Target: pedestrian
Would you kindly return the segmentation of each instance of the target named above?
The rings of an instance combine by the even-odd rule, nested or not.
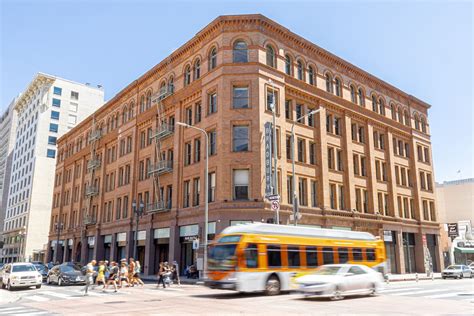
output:
[[[110,268],[109,261],[105,260],[104,262],[105,270],[105,280],[107,281],[109,277],[110,273]]]
[[[142,286],[144,286],[144,282],[142,281],[140,277],[141,269],[141,265],[139,261],[137,261],[139,260],[135,261],[135,269],[134,278],[135,282]]]
[[[176,281],[178,285],[180,285],[179,268],[179,266],[176,260],[174,260],[173,263],[172,267],[173,277],[173,281]]]
[[[120,288],[122,287],[124,282],[128,285],[125,286],[129,287],[130,286],[128,282],[128,271],[126,263],[122,261],[121,264],[120,270],[119,287]]]
[[[135,270],[135,263],[134,258],[130,258],[129,260],[128,271],[128,281],[130,286],[133,287],[135,282],[134,278]]]
[[[87,264],[85,274],[86,272],[86,279],[85,277],[86,284],[84,288],[84,296],[87,296],[89,287],[93,285],[93,277],[95,272],[94,269],[95,264],[96,266],[96,262],[97,261],[93,260]]]
[[[97,275],[96,282],[96,286],[99,286],[97,285],[102,284],[104,289],[105,287],[105,270],[106,270],[104,261],[99,261],[98,273]]]
[[[108,286],[111,284],[113,284],[114,288],[114,292],[117,292],[117,284],[119,273],[119,269],[117,263],[114,261],[112,261],[110,265],[111,265],[108,278],[107,277],[107,282],[103,289],[104,293],[107,288],[108,290]]]
[[[164,280],[164,275],[166,271],[165,270],[164,263],[162,262],[160,262],[159,267],[158,278],[158,282],[157,287],[159,287],[159,284],[162,283],[163,287],[163,288],[167,288],[166,287]]]

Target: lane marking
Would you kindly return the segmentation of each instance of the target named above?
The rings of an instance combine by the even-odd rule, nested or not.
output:
[[[6,314],[10,312],[10,311],[19,310],[17,309],[22,309],[25,307],[12,307],[8,308],[2,308],[2,311],[1,309],[0,314]]]
[[[458,296],[458,295],[463,293],[459,292],[456,292],[454,293],[450,293],[434,295],[426,296],[428,298],[440,298],[451,297]]]
[[[26,299],[31,300],[38,302],[40,302],[49,301],[50,299],[46,297],[38,295],[31,295],[33,296],[22,297],[22,299]]]
[[[16,312],[15,311],[15,315],[23,315],[34,312],[36,312],[39,310],[31,309],[25,309],[27,310],[23,310]]]
[[[416,287],[413,288],[402,288],[394,289],[382,290],[378,291],[381,293],[385,293],[398,292],[402,291],[417,290],[422,288]]]
[[[43,291],[42,294],[46,294],[46,295],[60,298],[65,299],[76,299],[80,297],[76,296],[73,296],[66,294],[56,292],[48,291]]]
[[[42,311],[41,312],[37,312],[27,313],[26,314],[24,313],[20,315],[27,316],[31,316],[42,315],[50,313],[46,311]]]
[[[431,289],[433,290],[428,290],[416,291],[404,293],[396,293],[393,295],[405,296],[405,295],[422,294],[426,293],[441,292],[450,291],[450,289]]]

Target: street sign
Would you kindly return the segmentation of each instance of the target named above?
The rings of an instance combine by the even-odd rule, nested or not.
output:
[[[392,231],[388,230],[384,230],[383,233],[383,237],[384,241],[389,242],[393,242],[392,233]]]
[[[270,201],[280,201],[280,196],[277,194],[270,194],[272,195],[267,195],[266,198]]]
[[[193,240],[192,249],[195,250],[199,249],[199,239],[195,239]]]
[[[273,193],[272,182],[272,151],[271,147],[272,141],[272,125],[270,122],[266,122],[264,126],[265,130],[265,195],[269,195]]]
[[[271,207],[272,211],[276,211],[279,210],[280,204],[278,200],[275,200],[271,201]]]
[[[456,223],[449,223],[447,224],[448,230],[448,236],[451,237],[457,237],[458,235],[458,224]]]

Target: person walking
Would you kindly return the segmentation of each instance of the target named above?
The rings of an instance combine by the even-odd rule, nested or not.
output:
[[[98,285],[101,284],[103,285],[103,288],[105,288],[106,282],[105,277],[105,273],[106,269],[104,261],[99,261],[98,273],[97,275],[96,282],[96,286],[100,286]]]
[[[117,292],[117,283],[119,275],[119,270],[118,266],[116,262],[112,261],[111,263],[111,267],[109,272],[109,276],[108,276],[106,285],[104,286],[103,293],[107,289],[110,284],[113,284],[114,288],[114,292]]]
[[[129,287],[130,286],[128,282],[128,269],[126,264],[127,263],[122,261],[121,264],[120,271],[119,288],[122,288],[124,282],[125,282],[127,287]]]
[[[84,296],[88,296],[88,293],[89,287],[93,285],[93,276],[95,272],[94,269],[95,264],[96,266],[96,262],[97,261],[93,260],[87,264],[85,274],[86,272],[86,279],[85,277],[86,283],[86,284],[84,288]]]
[[[144,286],[144,282],[142,281],[140,277],[141,269],[141,265],[139,261],[137,261],[139,260],[135,261],[134,282],[142,286]]]
[[[135,263],[134,258],[130,258],[129,260],[128,271],[128,281],[130,286],[133,287],[135,283],[134,274],[135,276]]]
[[[157,287],[159,287],[160,283],[162,283],[164,289],[166,286],[164,280],[164,274],[166,273],[165,269],[164,264],[163,262],[160,262],[159,267],[158,278],[158,282]]]

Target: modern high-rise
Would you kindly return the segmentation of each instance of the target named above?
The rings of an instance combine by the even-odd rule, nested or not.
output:
[[[10,171],[10,177],[3,229],[3,238],[4,244],[1,261],[6,262],[41,260],[44,254],[44,246],[47,242],[48,230],[52,204],[52,197],[57,150],[57,139],[92,113],[104,103],[104,93],[103,88],[79,83],[42,73],[38,73],[27,87],[16,100],[13,107],[17,114],[18,121],[15,133],[12,165]]]
[[[265,124],[273,120],[271,101],[276,102],[276,118],[277,190],[281,197],[280,219],[283,224],[292,223],[292,202],[296,191],[302,216],[299,225],[372,232],[385,240],[390,271],[396,273],[424,271],[426,254],[431,253],[435,271],[441,268],[439,245],[439,224],[435,207],[434,182],[428,114],[429,105],[310,42],[262,15],[219,16],[173,53],[127,86],[95,113],[58,140],[58,153],[48,249],[49,258],[86,262],[92,258],[118,260],[136,254],[147,274],[155,273],[159,262],[177,260],[181,267],[200,261],[201,251],[196,255],[194,239],[204,237],[205,179],[209,180],[209,211],[208,236],[210,240],[226,226],[255,221],[266,222],[274,217],[270,202],[265,199]],[[209,174],[205,174],[206,141],[202,133],[192,128],[184,128],[178,121],[207,131],[209,141]],[[291,161],[291,131],[294,120],[295,124],[295,173]],[[141,210],[140,203],[144,210],[136,223],[135,210]],[[306,115],[319,108],[318,114]]]
[[[2,235],[4,218],[6,213],[8,191],[10,179],[10,175],[14,145],[15,143],[17,119],[17,114],[14,110],[14,105],[17,98],[15,97],[0,117],[0,256],[1,256],[3,245]]]

